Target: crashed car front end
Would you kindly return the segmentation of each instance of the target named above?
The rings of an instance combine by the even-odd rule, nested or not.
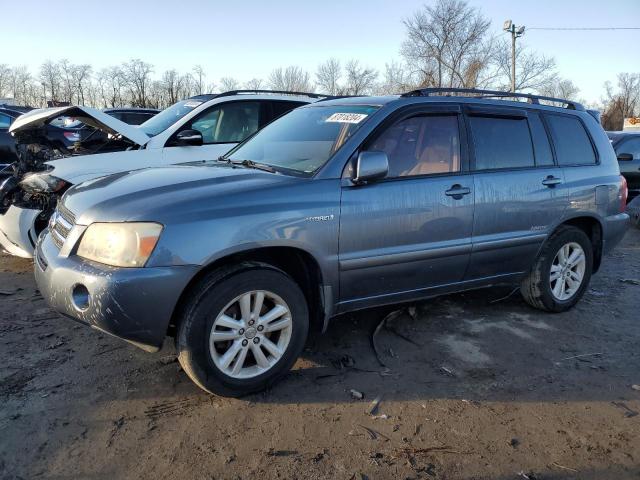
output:
[[[12,167],[12,173],[8,177],[0,178],[0,247],[14,255],[27,258],[32,258],[38,236],[46,227],[59,199],[72,184],[54,175],[55,168],[47,162],[98,152],[83,150],[79,143],[72,150],[50,141],[47,136],[47,125],[62,115],[71,115],[99,132],[104,132],[116,150],[122,150],[126,147],[141,146],[150,138],[141,131],[100,111],[86,107],[63,107],[59,108],[35,110],[19,117],[10,127],[10,133],[15,137],[18,160]]]
[[[38,235],[46,226],[49,218],[56,206],[59,196],[69,188],[70,184],[45,172],[25,174],[20,181],[18,176],[11,176],[2,181],[0,185],[0,245],[8,252],[13,255],[28,258],[32,257]]]

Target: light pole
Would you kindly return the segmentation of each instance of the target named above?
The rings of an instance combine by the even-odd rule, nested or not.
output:
[[[512,39],[512,49],[511,82],[511,90],[514,94],[516,90],[515,84],[516,85],[515,77],[516,73],[516,39],[524,35],[525,26],[516,27],[512,20],[506,20],[503,25],[503,30],[507,32],[511,33]]]

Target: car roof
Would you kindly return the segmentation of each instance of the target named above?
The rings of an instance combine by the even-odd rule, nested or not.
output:
[[[32,110],[34,110],[30,107],[25,107],[9,105],[0,105],[0,111],[2,111],[7,114],[19,116]]]
[[[115,107],[113,108],[107,108],[102,111],[106,113],[115,112],[121,112],[142,113],[159,113],[161,110],[153,108],[133,107]]]
[[[205,103],[216,100],[215,104],[221,101],[228,101],[240,99],[259,100],[270,100],[295,101],[307,103],[311,103],[329,97],[325,95],[313,93],[263,90],[235,90],[216,94],[205,94],[189,97],[188,100],[197,100]]]
[[[616,144],[623,140],[623,139],[636,136],[640,136],[640,131],[606,131],[607,136],[608,136],[612,143]]]

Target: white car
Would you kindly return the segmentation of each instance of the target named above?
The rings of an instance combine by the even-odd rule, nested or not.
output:
[[[38,128],[63,115],[73,117],[108,134],[112,141],[127,145],[128,149],[107,153],[72,156],[44,162],[44,171],[26,173],[4,180],[0,187],[0,246],[13,255],[30,258],[39,234],[46,226],[59,197],[72,185],[112,174],[150,167],[216,159],[274,119],[295,108],[316,101],[324,96],[295,92],[233,91],[220,94],[199,95],[177,103],[138,126],[129,125],[96,109],[76,106],[35,110],[18,118],[11,126],[10,131],[19,141],[21,135],[30,143]],[[42,151],[30,147],[29,152]]]

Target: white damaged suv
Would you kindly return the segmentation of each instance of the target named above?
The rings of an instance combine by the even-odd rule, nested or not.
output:
[[[276,118],[293,109],[326,97],[310,93],[255,90],[237,90],[218,94],[199,95],[176,103],[139,126],[129,125],[93,108],[75,106],[36,110],[20,117],[11,125],[10,132],[20,141],[30,142],[29,148],[22,150],[34,157],[29,169],[17,169],[15,175],[0,183],[0,246],[13,255],[31,258],[38,235],[46,226],[59,198],[70,186],[108,175],[150,167],[212,160],[217,158]],[[120,151],[77,156],[40,161],[47,146],[37,145],[37,130],[62,115],[73,117],[108,134],[110,142],[118,142]]]

